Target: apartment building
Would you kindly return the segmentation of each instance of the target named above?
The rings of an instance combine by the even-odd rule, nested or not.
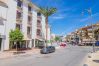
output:
[[[37,47],[41,44],[44,44],[46,37],[45,38],[46,34],[46,29],[45,25],[46,27],[45,19],[44,15],[39,12],[39,8],[28,0],[0,0],[0,3],[3,3],[1,4],[0,5],[0,50],[9,50],[10,48],[9,33],[12,30],[16,30],[14,29],[19,28],[19,30],[23,33],[24,37],[24,41],[22,43],[21,47],[31,48],[33,47]],[[14,44],[12,48],[15,48]]]
[[[7,5],[5,2],[1,2],[4,0],[0,1],[0,51],[2,51],[5,38],[6,38],[5,32],[6,26],[6,20],[7,16],[6,18],[8,6]],[[4,11],[3,12],[3,10],[4,10]]]
[[[91,25],[84,27],[83,27],[74,32],[73,32],[69,35],[66,36],[66,40],[70,41],[69,42],[74,41],[76,41],[74,40],[78,38],[79,42],[79,44],[86,45],[92,45],[93,42],[94,44],[96,40],[95,39],[94,34],[95,36],[94,31],[97,29],[99,29],[99,23]],[[99,38],[99,37],[98,36],[98,38]]]

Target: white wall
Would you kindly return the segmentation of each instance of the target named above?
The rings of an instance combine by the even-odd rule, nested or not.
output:
[[[5,29],[6,28],[5,25],[6,25],[6,21],[5,20],[6,20],[7,8],[0,6],[0,18],[2,19],[0,21],[1,21],[1,23],[3,23],[3,25],[0,25],[0,35],[5,35]],[[4,37],[2,37],[3,39],[2,39],[1,48],[0,51],[3,51],[3,46],[5,41],[4,41]],[[5,20],[4,19],[5,19]]]
[[[28,4],[23,4],[23,14],[22,27],[22,31],[24,35],[25,40],[27,37],[27,27],[28,15]]]
[[[45,19],[44,15],[42,15],[42,19],[41,24],[42,22],[42,28],[43,36],[46,40],[46,28]]]
[[[7,9],[7,8],[0,6],[0,17],[4,19],[6,19]],[[3,25],[0,25],[0,34],[2,35],[6,34],[4,33],[5,31],[5,27],[6,21],[5,20],[1,20],[3,23]]]
[[[7,16],[6,29],[6,33],[5,31],[6,35],[6,39],[4,45],[4,50],[8,50],[9,48],[9,33],[12,28],[14,30],[15,29],[16,21],[16,12],[17,2],[14,0],[8,0],[7,2],[8,8],[7,12]]]
[[[32,17],[33,15],[32,22],[32,39],[35,39],[36,37],[37,25],[37,12],[33,10],[32,14],[33,12]]]
[[[16,0],[6,0],[7,6],[8,4],[8,9],[7,9],[1,7],[0,8],[2,8],[2,12],[0,9],[0,13],[2,13],[4,19],[5,18],[8,20],[4,22],[5,24],[5,26],[1,26],[0,24],[0,33],[4,35],[5,33],[6,37],[6,40],[5,38],[3,46],[4,48],[2,49],[7,50],[9,50],[9,32],[12,30],[10,29],[15,30],[16,26],[16,16],[17,8],[17,4]],[[23,4],[23,12],[22,27],[22,31],[26,40],[27,37],[27,29],[28,15],[28,4]],[[33,10],[32,13],[33,13],[32,17],[33,15],[32,22],[32,39],[29,40],[36,39],[37,25],[37,12]],[[46,33],[45,22],[45,18],[42,14],[42,23],[41,21],[42,25],[42,31],[44,35],[44,38],[46,38]],[[31,47],[32,42],[31,41],[29,46]]]

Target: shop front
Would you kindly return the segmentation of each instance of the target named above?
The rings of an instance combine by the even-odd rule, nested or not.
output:
[[[43,48],[45,44],[46,43],[42,40],[40,40],[36,39],[35,43],[35,47],[38,48]]]

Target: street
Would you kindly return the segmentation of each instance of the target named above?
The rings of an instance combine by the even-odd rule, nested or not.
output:
[[[71,46],[67,46],[69,47],[57,49],[55,53],[45,54],[30,55],[18,56],[10,58],[4,59],[0,59],[0,66],[83,66],[83,63],[87,54],[88,53],[93,50],[92,49],[91,47],[85,47]]]

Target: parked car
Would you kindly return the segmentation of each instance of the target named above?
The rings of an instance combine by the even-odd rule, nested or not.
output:
[[[66,47],[66,43],[61,43],[60,46],[65,47]]]
[[[48,46],[43,48],[40,50],[41,55],[42,54],[46,54],[50,53],[55,52],[55,47],[53,46]]]

